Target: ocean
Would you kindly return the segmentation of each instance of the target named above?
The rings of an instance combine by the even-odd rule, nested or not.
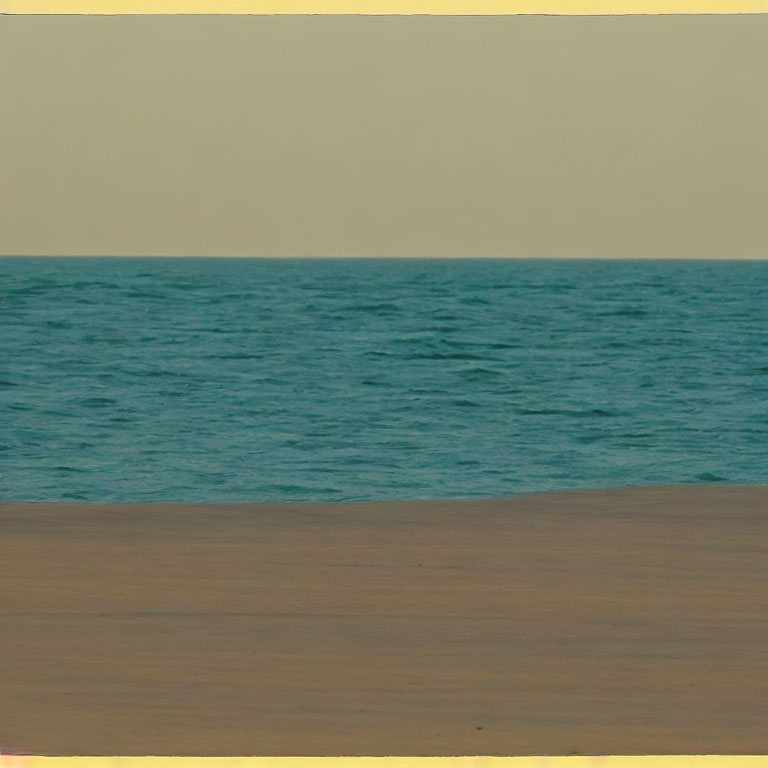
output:
[[[0,501],[165,502],[331,502],[500,497],[543,491],[658,484],[768,484],[768,262],[519,260],[345,260],[0,258]]]

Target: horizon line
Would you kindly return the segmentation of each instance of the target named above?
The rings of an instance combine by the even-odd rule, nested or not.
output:
[[[294,261],[553,261],[660,262],[666,261],[685,262],[714,262],[753,263],[768,262],[768,257],[709,257],[705,256],[685,257],[631,257],[609,256],[440,256],[227,256],[205,255],[125,255],[51,254],[0,254],[0,259],[44,259],[145,260],[152,259],[165,260]]]

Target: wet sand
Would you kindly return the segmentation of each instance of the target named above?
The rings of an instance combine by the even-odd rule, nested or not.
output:
[[[124,505],[0,504],[0,751],[57,755],[347,755],[768,753],[768,486],[649,488],[533,495],[510,500],[322,505]]]

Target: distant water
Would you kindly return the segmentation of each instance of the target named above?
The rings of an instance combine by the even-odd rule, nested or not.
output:
[[[24,501],[325,501],[497,497],[537,491],[664,483],[768,483],[768,263],[540,261],[0,259],[0,499]]]

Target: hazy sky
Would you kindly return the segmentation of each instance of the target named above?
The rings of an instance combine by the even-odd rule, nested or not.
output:
[[[2,17],[0,23],[0,254],[298,256],[664,257],[767,258],[768,250],[768,16],[597,17]]]

